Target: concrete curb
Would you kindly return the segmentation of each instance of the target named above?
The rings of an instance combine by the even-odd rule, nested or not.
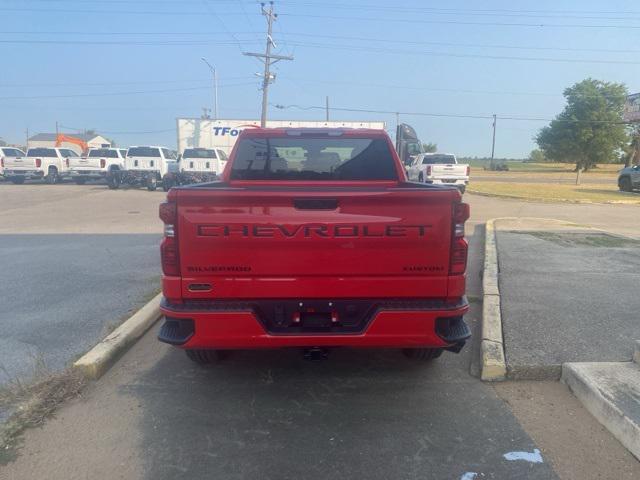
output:
[[[640,389],[640,371],[637,364],[632,362],[615,363],[609,362],[596,363],[565,363],[562,367],[562,375],[561,379],[590,413],[622,443],[636,458],[640,459],[640,426],[637,414],[633,414],[631,409],[637,409],[640,404],[637,397],[637,393]]]
[[[73,367],[82,373],[86,378],[94,380],[100,378],[116,360],[122,354],[154,324],[160,317],[160,302],[162,297],[161,293],[156,296],[82,357],[74,363]]]
[[[505,379],[507,372],[503,341],[499,286],[498,281],[498,262],[495,229],[495,218],[486,222],[485,239],[485,252],[483,276],[483,299],[481,353],[481,379],[485,381],[500,381]]]
[[[493,198],[500,198],[534,203],[557,204],[573,204],[596,205],[638,205],[638,202],[634,201],[615,200],[598,202],[589,200],[557,199],[528,198],[516,195],[490,193],[475,191],[471,188],[467,187],[466,192],[475,195]]]

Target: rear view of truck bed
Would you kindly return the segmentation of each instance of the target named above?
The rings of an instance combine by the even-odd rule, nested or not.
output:
[[[167,232],[162,247],[165,322],[159,339],[190,350],[190,356],[198,361],[213,359],[213,350],[294,346],[299,347],[398,347],[436,357],[444,348],[459,350],[470,333],[461,317],[468,309],[464,295],[467,246],[462,229],[469,212],[456,189],[408,184],[386,133],[372,130],[257,130],[246,130],[239,139],[222,182],[173,189],[159,211]]]

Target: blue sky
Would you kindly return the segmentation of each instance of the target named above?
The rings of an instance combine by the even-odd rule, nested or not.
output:
[[[324,111],[307,108],[322,105],[327,94],[333,107],[453,116],[400,115],[400,120],[414,126],[423,140],[437,143],[440,150],[465,155],[489,156],[491,145],[491,119],[463,118],[454,115],[551,118],[563,108],[562,89],[587,77],[626,83],[631,91],[640,91],[640,6],[637,1],[551,0],[424,1],[334,0],[276,1],[279,17],[274,30],[277,53],[292,54],[296,60],[275,64],[277,79],[270,89],[270,103],[291,106],[284,111],[270,106],[270,119],[324,119]],[[197,117],[212,104],[210,72],[200,59],[204,56],[219,70],[219,118],[259,119],[261,63],[240,53],[263,50],[265,22],[257,2],[246,0],[127,1],[123,0],[0,0],[0,139],[23,144],[27,127],[30,133],[54,131],[56,120],[66,132],[93,127],[120,144],[176,144],[175,119],[180,116]],[[535,145],[532,139],[544,121],[498,120],[496,156],[525,157]],[[393,131],[396,120],[395,114],[331,111],[335,120],[384,120]]]

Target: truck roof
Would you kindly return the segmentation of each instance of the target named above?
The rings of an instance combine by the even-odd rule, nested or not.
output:
[[[385,131],[381,129],[369,129],[359,128],[355,129],[347,128],[248,128],[242,131],[241,136],[254,136],[258,137],[279,136],[289,135],[293,137],[303,135],[336,136],[376,138],[381,137],[386,137],[387,135]]]

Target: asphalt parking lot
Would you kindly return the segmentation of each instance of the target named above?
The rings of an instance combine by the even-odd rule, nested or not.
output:
[[[0,276],[0,303],[3,333],[0,337],[0,384],[17,379],[24,380],[31,376],[36,365],[44,365],[47,370],[56,371],[93,346],[100,338],[148,300],[159,289],[158,264],[159,224],[156,220],[157,204],[164,196],[143,191],[112,192],[100,185],[83,187],[72,185],[14,185],[0,184],[0,262],[2,269]]]
[[[431,366],[412,364],[396,351],[334,351],[328,361],[319,364],[304,362],[297,351],[239,352],[221,365],[203,369],[189,362],[181,352],[156,341],[157,325],[98,382],[89,386],[80,398],[67,403],[43,428],[26,432],[23,448],[3,467],[7,478],[302,478],[477,478],[604,478],[631,479],[640,476],[640,464],[587,413],[564,386],[555,382],[484,384],[477,379],[478,337],[459,355],[448,353]],[[78,242],[45,270],[62,268],[66,279],[85,292],[85,305],[60,302],[60,313],[30,311],[32,325],[58,332],[53,326],[65,312],[94,310],[94,306],[112,307],[111,320],[118,317],[115,307],[125,309],[133,305],[138,291],[141,300],[147,292],[133,289],[130,303],[114,304],[133,285],[154,286],[160,225],[156,220],[157,204],[164,195],[140,190],[111,191],[99,186],[0,186],[0,199],[9,207],[0,214],[2,239],[27,252],[46,251],[51,237]],[[467,320],[477,334],[478,328],[484,221],[493,216],[552,216],[634,230],[622,221],[635,209],[624,206],[541,205],[466,195],[473,212],[468,228],[470,244],[469,287],[472,308]],[[115,282],[124,275],[123,264],[103,262],[98,275],[90,262],[70,266],[64,260],[78,248],[81,252],[103,251],[114,237],[117,252],[131,244],[124,256],[130,282]],[[86,314],[66,319],[66,326],[85,325]],[[56,281],[50,273],[36,276],[39,284]],[[99,293],[94,292],[101,281],[117,285]],[[106,239],[95,248],[96,236]],[[100,320],[90,323],[97,333]]]

